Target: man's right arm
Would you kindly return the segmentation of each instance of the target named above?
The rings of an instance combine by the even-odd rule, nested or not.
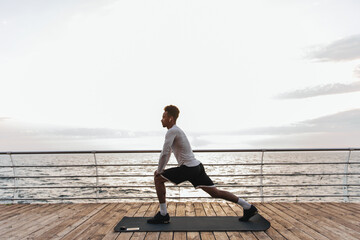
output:
[[[157,172],[159,174],[163,172],[170,158],[171,154],[171,147],[175,138],[176,135],[175,132],[169,130],[166,135],[165,137],[165,141],[163,147],[159,160]]]

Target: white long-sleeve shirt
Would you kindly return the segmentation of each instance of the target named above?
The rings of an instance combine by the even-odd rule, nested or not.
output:
[[[165,141],[163,147],[159,160],[158,167],[158,173],[162,173],[170,158],[172,152],[173,152],[178,163],[178,166],[185,165],[189,167],[193,167],[199,165],[201,162],[195,158],[194,153],[193,155],[192,149],[188,140],[184,132],[176,125],[168,130],[165,137]]]

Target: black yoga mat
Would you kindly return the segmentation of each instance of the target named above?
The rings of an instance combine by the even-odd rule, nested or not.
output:
[[[253,217],[247,222],[242,222],[238,220],[239,217],[226,216],[206,217],[208,216],[188,217],[171,217],[169,224],[148,224],[147,221],[150,217],[125,217],[118,223],[114,229],[117,232],[130,232],[134,231],[147,232],[163,232],[176,231],[180,232],[201,231],[265,231],[270,227],[270,223],[264,218],[259,214],[258,214]]]

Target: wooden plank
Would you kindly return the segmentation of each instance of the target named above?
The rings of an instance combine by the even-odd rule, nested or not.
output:
[[[279,220],[281,218],[278,216],[274,215],[271,213],[268,214],[268,211],[265,211],[266,207],[266,204],[256,204],[256,206],[263,216],[269,221],[270,221],[271,225],[270,229],[267,230],[267,234],[271,237],[270,232],[271,231],[275,236],[279,236],[278,234],[274,234],[276,232],[280,234],[286,239],[295,239],[300,240],[300,238],[298,237],[292,232],[284,226],[283,226]],[[273,228],[274,231],[272,231]]]
[[[226,216],[234,216],[235,214],[235,212],[225,203],[212,203],[211,205],[213,206],[214,212],[217,216],[216,209],[221,209],[221,215]],[[222,240],[229,239],[228,233],[226,232],[214,232],[214,235],[216,239]],[[232,235],[234,235],[233,233]],[[214,207],[215,206],[217,207]]]
[[[16,227],[16,225],[13,225],[19,222],[20,221],[26,222],[27,220],[25,219],[34,219],[34,216],[39,216],[40,213],[41,212],[45,211],[45,209],[44,207],[51,208],[55,206],[53,205],[42,205],[40,206],[45,206],[40,208],[39,206],[40,205],[34,205],[20,212],[18,213],[20,214],[15,214],[6,218],[5,218],[1,221],[0,222],[0,234],[3,234],[5,229]],[[38,210],[40,209],[40,212]]]
[[[348,212],[342,208],[341,207],[337,208],[331,205],[332,204],[316,203],[303,203],[306,205],[310,208],[321,212],[326,215],[328,219],[332,220],[356,231],[359,231],[360,224],[358,220],[359,215],[354,212]]]
[[[114,233],[113,228],[123,215],[152,216],[158,211],[158,203],[146,203],[142,204],[136,203],[115,203],[113,204],[75,204],[71,205],[61,204],[41,204],[1,206],[0,217],[0,231],[2,238],[9,239],[33,238],[38,239],[70,239],[74,237],[78,239],[88,238],[97,239],[197,239],[290,239],[308,239],[313,238],[322,240],[331,239],[360,239],[359,222],[359,214],[360,204],[324,203],[276,203],[256,204],[261,214],[271,222],[272,226],[265,232],[209,232],[141,233]],[[236,204],[219,202],[207,203],[171,202],[168,206],[168,212],[173,216],[205,216],[221,215],[234,216],[242,216],[242,208]]]
[[[360,203],[346,203],[330,202],[332,203],[328,203],[333,205],[336,206],[341,206],[341,208],[344,208],[350,211],[351,212],[353,212],[357,214],[360,214]]]
[[[330,215],[330,218],[338,218],[343,220],[344,224],[349,227],[351,226],[351,228],[359,232],[360,232],[360,224],[359,217],[360,213],[355,212],[347,209],[346,204],[340,205],[335,205],[331,203],[326,203],[325,207],[323,207],[323,204],[319,203],[315,203],[315,205],[319,210]],[[310,204],[313,205],[314,205],[314,204]]]
[[[199,240],[201,239],[200,236],[199,232],[187,232],[187,240]]]
[[[203,202],[202,204],[206,215],[209,216],[216,216],[216,215],[213,208],[212,207],[210,203],[211,202]]]
[[[173,239],[173,232],[161,232],[158,239],[163,240]]]
[[[218,204],[220,205],[220,206],[224,212],[225,212],[226,216],[238,216],[236,212],[230,207],[231,204],[235,204],[233,203],[229,203],[223,202]]]
[[[195,216],[195,210],[192,202],[186,202],[185,205],[185,215],[188,216]],[[187,239],[190,240],[199,240],[201,239],[200,234],[199,232],[187,232]]]
[[[254,239],[256,240],[257,238],[254,232],[248,231],[243,231],[241,232],[236,232],[239,234],[235,234],[235,232],[226,232],[226,233],[229,239],[231,235],[233,238],[244,239]],[[234,204],[233,203],[227,204],[229,203],[219,203],[219,205],[222,209],[226,216],[238,216],[238,213],[233,210],[234,206]],[[219,238],[224,239],[226,238],[223,236],[219,236]],[[218,233],[215,234],[216,238],[218,239]],[[263,235],[259,234],[260,237],[263,237]]]
[[[147,216],[150,218],[154,216],[158,211],[158,203],[154,204],[155,203],[146,203],[142,204],[147,206],[146,211],[139,211],[137,212],[132,216],[136,217],[140,217]],[[144,232],[134,232],[131,237],[130,239],[147,239],[149,236],[149,239],[157,239],[159,235],[159,233],[152,234],[148,235],[148,233]],[[122,232],[121,234],[123,234]]]
[[[214,210],[216,214],[216,216],[226,216],[226,213],[225,212],[219,204],[218,202],[212,202],[211,205]]]
[[[233,211],[233,208],[230,206],[236,205],[240,206],[239,205],[234,203],[227,203],[227,204],[223,206],[224,211],[226,212],[228,216],[238,216],[237,212]],[[263,240],[273,239],[264,231],[255,231],[251,233],[258,239]],[[243,235],[242,237],[244,237]]]
[[[28,234],[27,230],[26,228],[23,232],[22,229],[23,225],[24,226],[29,228],[33,226],[31,222],[36,222],[45,217],[46,215],[47,210],[56,208],[60,208],[58,206],[52,205],[43,205],[46,207],[41,208],[37,207],[33,208],[28,211],[25,211],[15,217],[10,218],[7,220],[1,222],[0,229],[0,235],[4,237],[10,238],[14,238],[18,239],[21,238],[22,234]],[[39,209],[39,211],[36,210]]]
[[[59,205],[46,212],[39,218],[35,220],[32,220],[28,223],[22,226],[18,229],[17,230],[17,239],[27,238],[27,236],[32,236],[32,233],[36,232],[43,229],[48,229],[50,225],[57,221],[59,217],[64,217],[64,214],[68,214],[72,211],[70,211],[63,206],[65,205]]]
[[[115,207],[110,211],[109,215],[102,219],[96,223],[96,226],[93,231],[88,231],[86,235],[84,235],[83,239],[87,239],[87,236],[92,239],[104,239],[105,237],[109,232],[114,233],[114,228],[116,225],[120,220],[127,212],[129,208],[129,207],[125,206],[128,204],[122,203],[115,203]]]
[[[175,216],[185,216],[185,203],[180,202],[182,203],[177,203],[176,206]],[[174,240],[184,240],[188,239],[186,237],[186,232],[174,232],[173,239]]]
[[[160,232],[148,232],[146,235],[145,239],[148,240],[155,240],[159,239]]]
[[[314,210],[313,212],[310,208],[305,205],[300,204],[302,203],[298,203],[296,204],[292,204],[291,207],[292,209],[305,217],[310,221],[314,221],[314,227],[319,227],[321,232],[324,233],[328,234],[330,233],[336,236],[337,239],[357,239],[349,235],[344,231],[338,229],[337,224],[334,222],[329,222],[325,217],[318,215]]]
[[[175,216],[176,212],[176,202],[171,202],[167,204],[167,210],[170,216],[171,218],[171,216]]]
[[[254,235],[257,239],[262,240],[271,240],[272,238],[264,231],[257,231],[252,233],[254,234]]]
[[[193,203],[194,207],[195,215],[198,216],[206,216],[206,214],[204,210],[203,205],[199,202],[195,202]]]
[[[179,203],[176,203],[176,211],[175,215],[178,216],[185,216],[185,203],[181,202],[177,202]]]
[[[186,202],[185,205],[185,216],[195,216],[195,212],[194,207],[192,202]]]
[[[86,208],[86,204],[64,204],[61,209],[50,215],[49,214],[49,218],[44,221],[37,224],[32,224],[34,225],[33,227],[34,231],[30,233],[30,227],[28,230],[29,234],[24,236],[24,238],[29,239],[38,239],[42,234],[44,238],[44,233],[47,233],[47,238],[51,238],[55,234],[50,230],[57,229],[58,229],[61,224],[61,223],[69,221],[72,215],[77,213]]]
[[[281,205],[288,209],[290,210],[288,211],[294,212],[298,219],[303,219],[301,222],[305,223],[312,226],[313,229],[323,235],[331,239],[337,239],[341,238],[341,236],[335,229],[323,222],[321,218],[315,215],[313,215],[309,212],[307,208],[302,207],[297,203],[281,203]]]
[[[7,235],[9,238],[13,237],[20,238],[18,237],[25,235],[23,234],[28,234],[35,230],[34,229],[34,228],[40,226],[36,224],[40,224],[43,220],[48,218],[48,214],[62,208],[61,207],[60,205],[50,204],[43,207],[36,208],[34,211],[25,212],[25,213],[20,215],[11,221],[7,222],[1,225],[6,226],[7,226],[6,229],[2,229],[0,232],[0,235],[3,236]]]
[[[202,208],[206,216],[217,216],[217,215],[212,205],[212,203],[208,202],[204,202],[200,205],[202,205]],[[229,239],[228,235],[224,232],[213,232],[215,239]],[[235,236],[234,234],[233,239],[236,239]]]
[[[132,203],[134,204],[130,204],[130,208],[126,214],[124,215],[126,216],[133,217],[141,206],[143,204],[139,203]],[[133,233],[131,232],[123,232],[119,233],[116,234],[119,234],[117,238],[116,239],[124,240],[128,240],[132,237]]]
[[[234,215],[230,212],[232,212],[237,216],[242,216],[242,208],[240,208],[238,204],[228,204],[229,208],[231,208],[231,211],[228,209],[226,213],[227,214],[229,214]],[[239,231],[230,231],[232,232],[227,232],[228,238],[231,239],[247,239],[242,236]]]
[[[4,205],[0,211],[0,222],[16,216],[22,214],[22,213],[31,210],[29,209],[37,208],[36,204],[15,204],[11,205]]]
[[[293,211],[290,204],[290,208],[286,207],[287,206],[282,203],[272,203],[271,205],[277,209],[277,211],[278,211],[289,216],[290,221],[298,226],[306,232],[317,239],[322,240],[331,239],[336,238],[336,235],[328,234],[323,234],[316,226],[317,224],[313,221],[300,213],[297,211]]]
[[[154,216],[159,210],[159,205],[156,201],[155,203],[151,203],[150,206],[144,215],[145,217],[149,217],[149,218]]]
[[[198,202],[196,202],[192,205],[194,205],[194,208],[196,216],[206,216],[206,214],[202,203]],[[214,236],[213,232],[208,231],[206,232],[200,232],[200,235],[201,239],[207,239],[211,240],[211,239],[215,240],[215,236]]]
[[[268,204],[263,208],[263,211],[267,212],[267,214],[276,217],[277,221],[283,226],[287,229],[294,233],[296,236],[302,239],[304,239],[313,240],[314,238],[306,233],[307,232],[302,231],[302,229],[299,229],[297,224],[294,224],[289,221],[289,216],[278,211],[272,207]]]
[[[158,203],[148,203],[150,204],[148,209],[147,210],[144,214],[144,217],[149,217],[149,218],[154,216],[158,211]],[[147,233],[145,232],[134,232],[130,239],[133,240],[144,240],[146,236]]]
[[[305,224],[301,221],[299,221],[299,216],[296,216],[296,214],[288,209],[281,206],[281,205],[277,203],[269,204],[271,203],[267,204],[267,208],[268,208],[274,212],[276,212],[281,218],[285,219],[292,224],[300,229],[307,234],[313,238],[321,240],[327,240],[328,238],[318,232],[311,227],[314,224]]]
[[[76,228],[72,231],[70,232],[63,238],[64,240],[69,239],[82,239],[85,235],[86,237],[87,233],[93,231],[98,227],[97,222],[100,222],[104,219],[109,215],[111,210],[117,205],[113,204],[106,204],[105,207],[89,218]]]
[[[327,219],[325,220],[328,222],[337,225],[338,228],[341,229],[347,233],[359,239],[360,239],[360,227],[352,223],[341,217],[341,215],[335,215],[335,216],[331,213],[328,212],[328,208],[325,206],[328,206],[324,204],[318,205],[320,204],[310,204],[306,203],[304,205],[310,208],[314,211],[320,216],[322,216]],[[338,209],[338,212],[341,212],[341,209]]]
[[[245,240],[240,234],[239,232],[227,232],[227,234],[230,240]]]
[[[360,202],[359,204],[351,203],[343,203],[331,202],[327,204],[334,208],[340,208],[344,211],[350,214],[354,214],[356,215],[360,214]]]
[[[100,211],[91,218],[86,222],[82,224],[87,226],[88,227],[84,227],[84,232],[83,230],[79,236],[78,234],[76,238],[80,240],[85,239],[96,239],[95,236],[97,232],[103,228],[108,228],[107,223],[106,223],[109,217],[111,217],[113,213],[118,209],[115,208],[119,205],[115,203],[109,203],[105,208]]]
[[[143,203],[138,209],[133,216],[134,217],[143,217],[148,210],[150,206],[150,203]]]
[[[88,219],[99,212],[100,211],[107,205],[105,204],[94,204],[90,203],[88,204],[79,204],[77,205],[82,205],[83,209],[70,215],[68,219],[64,221],[63,221],[56,226],[39,236],[39,239],[49,239],[51,236],[51,239],[60,239],[79,226]]]
[[[149,240],[159,239],[160,233],[161,232],[147,232],[144,239],[151,239]],[[155,203],[157,204],[154,204],[151,216],[149,213],[149,218],[153,217],[153,216],[159,212],[159,203]],[[155,209],[157,210],[153,211],[154,209]],[[168,209],[168,206],[167,207]]]
[[[171,219],[171,216],[175,216],[176,210],[176,203],[172,202],[171,202],[167,204],[167,210],[170,216]],[[162,240],[173,239],[173,232],[161,232],[159,238],[160,239]]]

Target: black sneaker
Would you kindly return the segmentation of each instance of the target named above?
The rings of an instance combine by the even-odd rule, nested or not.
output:
[[[253,205],[251,205],[251,208],[247,210],[244,209],[244,212],[243,217],[239,218],[239,221],[247,221],[252,217],[258,213],[258,212],[257,208]]]
[[[161,212],[159,212],[152,218],[147,220],[147,223],[152,224],[168,224],[170,222],[170,218],[168,213],[164,216],[159,213]]]

